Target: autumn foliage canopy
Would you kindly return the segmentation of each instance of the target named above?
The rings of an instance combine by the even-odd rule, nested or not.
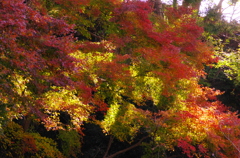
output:
[[[149,2],[110,0],[54,0],[50,1],[44,0],[0,0],[0,117],[3,128],[6,122],[15,119],[25,119],[24,130],[28,130],[29,126],[26,118],[30,117],[43,124],[47,130],[74,129],[83,135],[82,126],[85,122],[91,121],[100,126],[105,134],[114,136],[118,140],[131,143],[137,135],[144,131],[151,139],[149,155],[157,150],[166,151],[173,151],[178,147],[187,157],[216,157],[237,158],[240,154],[240,121],[237,112],[232,112],[216,99],[222,92],[198,84],[199,79],[205,75],[204,66],[217,62],[210,44],[203,40],[203,29],[197,25],[196,16],[191,9],[181,7],[177,9],[167,8],[163,17],[155,14],[153,4]],[[71,116],[70,124],[64,124],[59,118],[60,112],[66,112]],[[103,115],[103,119],[98,119],[99,112]]]

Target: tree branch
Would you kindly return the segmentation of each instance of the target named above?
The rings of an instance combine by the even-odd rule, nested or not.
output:
[[[143,140],[147,138],[148,138],[148,136],[144,136],[146,137],[141,138],[137,143],[127,148],[117,152],[105,158],[113,158],[118,155],[132,149],[140,145]]]
[[[110,136],[110,138],[107,149],[105,153],[103,158],[106,158],[110,149],[111,145],[113,141],[113,136]]]

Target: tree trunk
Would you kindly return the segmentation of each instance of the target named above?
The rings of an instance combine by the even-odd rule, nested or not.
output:
[[[149,1],[152,5],[153,10],[154,8],[154,13],[162,17],[163,19],[164,15],[164,4],[160,1],[162,0],[149,0]]]
[[[218,13],[221,13],[222,15],[222,4],[224,0],[220,0],[218,4],[216,9]]]
[[[201,2],[203,0],[183,0],[182,6],[186,7],[190,7],[195,10],[196,10],[198,14],[200,8]]]

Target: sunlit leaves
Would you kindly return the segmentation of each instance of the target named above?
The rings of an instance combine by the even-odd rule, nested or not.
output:
[[[79,128],[82,123],[82,122],[87,120],[89,116],[91,111],[91,107],[81,102],[81,98],[75,95],[76,92],[61,88],[55,87],[51,87],[55,90],[45,93],[42,99],[43,101],[43,108],[46,109],[45,112],[47,114],[55,121],[59,123],[59,124],[55,126],[51,126],[48,128],[56,128],[61,126],[58,115],[59,115],[59,112],[64,111],[69,113],[72,119],[75,126],[75,127]]]
[[[239,62],[240,58],[240,51],[238,50],[239,51],[234,51],[229,53],[225,52],[217,52],[221,57],[221,59],[216,66],[218,68],[222,68],[226,74],[230,79],[234,80],[235,84],[238,85],[240,84],[240,66]]]
[[[116,96],[107,113],[104,120],[101,124],[101,125],[103,129],[106,134],[111,134],[113,135],[121,141],[128,141],[130,142],[138,132],[139,129],[145,124],[146,118],[145,114],[141,110],[137,110],[135,106],[132,104],[127,103],[129,102],[120,101],[123,99],[119,96]]]

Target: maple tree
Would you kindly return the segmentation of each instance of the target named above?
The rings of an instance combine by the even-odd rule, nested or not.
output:
[[[74,38],[71,34],[73,28],[61,19],[55,19],[46,14],[39,12],[28,6],[22,0],[16,0],[14,1],[2,1],[1,4],[1,73],[1,107],[6,108],[9,117],[20,117],[29,113],[35,114],[47,123],[52,122],[46,118],[48,118],[47,113],[44,109],[48,106],[48,110],[53,111],[62,110],[67,110],[70,106],[74,107],[74,112],[82,113],[81,118],[88,113],[84,106],[73,97],[82,94],[91,95],[91,90],[81,79],[81,74],[77,72],[80,68],[75,66],[76,59],[69,55],[77,49],[73,42]],[[56,102],[56,106],[46,105],[47,100],[54,92],[59,94]],[[63,98],[68,94],[72,97],[71,102],[65,103],[68,101]],[[62,106],[57,107],[57,104],[61,104]]]
[[[212,48],[209,44],[201,40],[203,29],[198,26],[192,10],[184,7],[166,9],[164,18],[154,13],[149,2],[129,1],[123,2],[116,0],[88,0],[84,1],[70,0],[66,1],[58,0],[49,1],[41,0],[24,1],[20,0],[9,1],[5,0],[0,2],[1,30],[1,54],[0,58],[1,66],[0,80],[1,86],[1,110],[6,112],[3,116],[11,119],[24,117],[24,130],[27,131],[30,125],[29,119],[34,119],[43,123],[48,130],[61,129],[75,129],[83,135],[81,127],[84,121],[90,121],[100,126],[105,134],[109,135],[121,141],[132,143],[138,134],[147,133],[135,145],[111,155],[109,153],[113,139],[110,139],[109,146],[103,157],[108,158],[113,157],[141,144],[146,138],[150,138],[150,142],[146,145],[146,155],[154,156],[155,151],[164,153],[168,151],[173,151],[178,148],[189,157],[209,157],[213,154],[217,157],[239,157],[239,119],[237,113],[231,112],[215,98],[222,92],[198,85],[198,80],[205,75],[203,70],[205,65],[209,65],[217,61]],[[70,117],[71,123],[63,123],[59,117],[61,112],[66,112]],[[97,118],[97,112],[101,112],[105,117],[101,119]]]

